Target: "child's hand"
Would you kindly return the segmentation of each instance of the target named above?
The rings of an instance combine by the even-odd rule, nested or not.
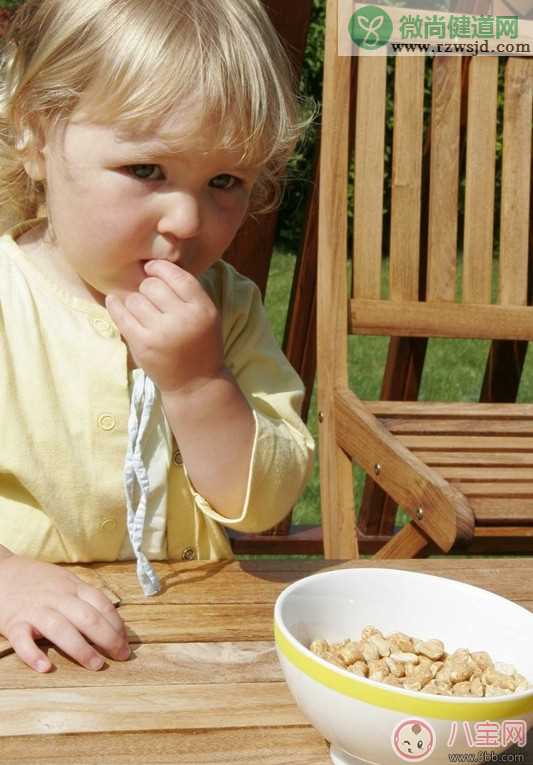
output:
[[[157,260],[146,263],[145,270],[148,276],[139,286],[139,291],[120,298],[115,294],[106,297],[106,307],[126,341],[133,357],[163,393],[181,391],[191,391],[202,386],[221,372],[224,366],[223,344],[220,318],[216,308],[196,278],[177,265],[166,261]]]
[[[129,655],[128,642],[124,625],[114,606],[104,594],[61,567],[16,555],[12,555],[0,560],[0,633],[8,639],[16,653],[24,662],[37,671],[46,672],[53,666],[45,653],[36,645],[35,639],[42,637],[46,638],[69,656],[88,669],[99,670],[104,662],[103,658],[88,641],[95,644],[107,654],[118,660],[125,660]]]

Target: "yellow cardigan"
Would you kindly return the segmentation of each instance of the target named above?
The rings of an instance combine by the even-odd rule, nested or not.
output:
[[[123,491],[123,476],[129,408],[127,350],[106,308],[67,294],[24,254],[14,240],[35,224],[35,220],[20,224],[0,238],[0,543],[17,553],[53,562],[109,561],[118,559],[126,531],[126,509]],[[241,531],[256,532],[271,527],[287,513],[298,498],[310,474],[314,444],[299,415],[303,393],[302,383],[279,349],[268,324],[257,287],[221,260],[202,277],[202,284],[222,314],[226,366],[231,370],[254,412],[257,426],[242,516],[233,521],[217,514],[204,498],[196,492],[177,453],[168,470],[167,499],[167,554],[170,559],[193,555],[200,559],[218,559],[231,556],[231,548],[221,524]]]

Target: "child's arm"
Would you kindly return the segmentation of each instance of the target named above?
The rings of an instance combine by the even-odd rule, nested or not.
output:
[[[252,410],[224,363],[224,351],[220,315],[197,279],[176,265],[165,261],[151,261],[145,266],[149,277],[140,285],[139,292],[129,294],[123,301],[114,296],[108,296],[106,303],[108,310],[127,342],[133,357],[160,389],[164,409],[196,490],[212,503],[219,513],[229,518],[238,516],[242,509],[255,430],[255,424]]]
[[[66,654],[88,669],[97,670],[103,666],[104,659],[88,641],[92,643],[117,660],[125,660],[129,655],[128,641],[124,625],[113,604],[102,592],[87,584],[62,567],[13,554],[7,548],[0,546],[0,633],[8,639],[18,656],[33,669],[42,672],[50,670],[52,665],[46,654],[34,643],[37,638],[44,637],[56,645]]]
[[[212,378],[197,389],[172,393],[162,393],[162,404],[187,469],[188,476],[198,492],[223,516],[234,519],[240,515],[244,502],[251,455],[255,432],[255,423],[252,410],[230,372],[224,367],[217,376]]]
[[[219,264],[208,294],[198,280],[173,263],[152,260],[145,268],[151,276],[142,282],[137,293],[131,293],[123,300],[108,297],[106,306],[127,342],[133,357],[158,386],[166,414],[182,455],[191,489],[200,508],[215,520],[244,531],[265,529],[273,525],[289,511],[308,479],[312,463],[313,441],[298,415],[303,393],[301,381],[283,356],[268,325],[257,288],[228,266]]]

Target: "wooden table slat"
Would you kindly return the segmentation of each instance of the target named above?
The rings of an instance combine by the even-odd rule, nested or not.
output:
[[[267,683],[242,684],[166,685],[148,686],[140,683],[121,686],[40,689],[6,690],[0,694],[0,736],[67,734],[96,732],[182,730],[220,729],[224,728],[304,725],[306,721],[295,705],[285,683]]]
[[[13,653],[1,662],[1,689],[24,689],[86,687],[106,687],[131,684],[138,684],[140,677],[144,686],[158,685],[242,683],[283,681],[283,676],[272,641],[246,642],[173,643],[131,644],[132,655],[128,661],[115,661],[108,659],[104,668],[97,673],[82,669],[77,663],[53,647],[47,648],[47,654],[58,670],[38,676],[30,670],[25,670],[19,658]]]
[[[135,763],[149,763],[155,765],[212,765],[219,763],[231,763],[235,765],[249,765],[254,762],[259,762],[263,765],[287,765],[289,751],[291,765],[330,765],[327,745],[319,734],[308,726],[265,728],[242,728],[202,731],[201,735],[194,730],[160,731],[155,735],[151,732],[126,732],[116,735],[107,733],[81,734],[74,736],[51,735],[43,736],[38,735],[2,738],[2,765],[103,765],[131,765]],[[101,756],[105,751],[105,761]]]

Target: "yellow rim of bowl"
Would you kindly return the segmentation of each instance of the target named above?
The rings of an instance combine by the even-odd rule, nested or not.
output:
[[[414,695],[407,696],[385,687],[374,686],[361,681],[355,677],[345,677],[312,658],[290,642],[275,623],[274,628],[276,644],[288,661],[311,678],[327,687],[340,693],[378,707],[428,718],[463,721],[514,719],[533,710],[533,696],[517,699],[508,699],[504,701],[459,703],[434,699],[418,698]]]

